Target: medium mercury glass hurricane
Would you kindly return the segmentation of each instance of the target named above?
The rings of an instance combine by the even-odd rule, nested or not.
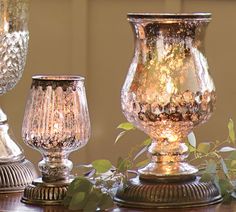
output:
[[[71,172],[73,164],[68,158],[70,153],[79,149],[86,145],[90,136],[90,122],[85,91],[84,84],[84,78],[79,76],[56,76],[45,75],[41,76],[33,76],[30,92],[26,106],[22,129],[22,137],[25,143],[42,154],[43,159],[39,164],[39,168],[42,174],[42,178],[35,179],[32,184],[26,187],[24,193],[22,200],[23,202],[31,204],[54,205],[61,204],[65,195],[69,185],[73,178]]]
[[[122,109],[127,120],[151,137],[152,143],[148,150],[151,155],[151,162],[145,167],[139,170],[140,178],[158,177],[190,175],[199,171],[184,160],[188,155],[188,149],[183,140],[195,127],[207,121],[212,114],[215,104],[215,89],[214,84],[210,75],[204,49],[204,38],[207,25],[211,19],[209,14],[129,14],[128,19],[132,27],[135,34],[135,53],[129,71],[122,89],[121,96]]]
[[[90,134],[90,123],[88,110],[84,86],[84,78],[77,76],[34,76],[33,79],[29,97],[26,106],[22,129],[22,135],[24,142],[41,153],[44,159],[39,164],[39,168],[42,174],[42,180],[46,182],[65,181],[70,180],[70,172],[72,168],[72,162],[68,158],[69,153],[83,147],[88,141]]]

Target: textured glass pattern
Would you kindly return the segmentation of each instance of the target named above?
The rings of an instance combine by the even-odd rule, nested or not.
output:
[[[88,141],[90,134],[90,123],[85,91],[83,78],[79,77],[72,77],[66,76],[62,77],[56,76],[53,77],[47,76],[37,77],[33,77],[33,81],[26,107],[23,123],[22,132],[23,139],[25,143],[41,152],[45,159],[40,163],[39,167],[43,174],[44,179],[48,179],[68,177],[72,164],[67,159],[69,153],[83,147]],[[54,162],[58,161],[62,162],[58,166]]]
[[[29,0],[0,0],[0,95],[5,93],[14,87],[21,77],[25,66],[27,53],[28,44],[29,36],[28,28],[27,24],[28,24]],[[24,156],[21,149],[13,140],[9,134],[9,127],[7,123],[7,117],[0,108],[1,117],[0,118],[0,162],[11,162],[23,160]]]
[[[181,143],[182,139],[198,125],[207,121],[210,117],[214,109],[216,96],[214,84],[209,74],[207,61],[204,52],[204,47],[203,42],[206,28],[210,20],[210,14],[182,14],[177,15],[173,14],[130,14],[128,18],[135,34],[135,53],[127,76],[121,92],[121,99],[122,109],[128,121],[132,123],[151,137],[154,141],[149,150],[153,157],[153,161],[166,162],[174,162],[183,160],[186,156],[187,149],[185,145]],[[196,172],[196,170],[182,163],[177,165],[164,166],[154,163],[149,168],[158,172],[167,174],[186,173]]]
[[[0,51],[0,94],[2,94],[6,92],[14,87],[21,77],[25,66],[28,45],[29,33],[25,31],[24,31],[19,32],[5,33],[0,34],[0,44],[1,42]]]
[[[28,0],[0,0],[0,95],[6,92],[14,87],[21,77],[25,66],[28,46],[29,34],[27,26],[28,18]]]

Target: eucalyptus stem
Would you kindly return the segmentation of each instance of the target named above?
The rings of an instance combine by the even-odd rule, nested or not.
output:
[[[225,143],[228,143],[229,142],[228,137],[227,139],[223,141],[217,145],[215,145],[215,147],[211,150],[214,151]]]
[[[90,206],[92,206],[94,212],[97,209],[103,210],[113,206],[112,197],[118,185],[125,185],[128,178],[129,169],[134,169],[137,158],[143,154],[145,149],[150,145],[151,139],[147,139],[141,143],[135,146],[130,150],[125,159],[119,158],[117,167],[113,166],[109,160],[97,160],[88,165],[80,166],[91,169],[88,177],[84,176],[79,176],[70,184],[64,203],[69,209],[76,210],[92,211]],[[197,164],[197,167],[201,173],[201,181],[207,181],[212,180],[217,186],[221,190],[221,194],[227,198],[231,196],[235,198],[233,178],[236,171],[236,156],[234,124],[231,118],[228,124],[229,136],[221,142],[208,142],[197,144],[196,139],[193,133],[188,136],[188,141],[187,146],[191,145],[190,153],[194,157],[189,161],[190,163],[196,161],[206,159],[204,163]],[[124,132],[135,130],[135,127],[129,123],[123,123],[118,126],[119,129],[125,130],[117,136],[115,143],[124,135]],[[229,154],[226,161],[222,154]],[[140,161],[138,166],[139,168],[144,161]],[[230,145],[223,146],[227,143]]]

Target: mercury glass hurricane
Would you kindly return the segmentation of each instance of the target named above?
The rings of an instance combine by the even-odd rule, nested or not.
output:
[[[221,196],[217,188],[211,181],[207,182],[201,182],[197,176],[197,168],[189,164],[185,160],[188,155],[188,149],[183,140],[195,127],[207,121],[210,117],[214,109],[216,96],[214,84],[208,70],[208,66],[204,50],[204,40],[206,28],[211,18],[211,14],[205,13],[181,14],[147,14],[128,14],[128,19],[131,25],[135,35],[135,50],[133,59],[127,76],[121,92],[121,102],[123,112],[128,121],[147,134],[153,140],[148,150],[151,159],[149,164],[138,170],[138,177],[129,180],[126,187],[119,189],[114,200],[120,205],[132,207],[152,208],[187,207],[199,206],[217,203],[222,200]]]
[[[30,93],[26,106],[22,129],[22,136],[25,143],[31,147],[39,151],[42,155],[43,159],[39,164],[39,168],[42,174],[42,179],[36,179],[33,183],[33,185],[28,186],[25,190],[23,201],[28,203],[49,204],[58,204],[62,201],[68,186],[68,185],[73,177],[70,174],[72,167],[72,162],[68,158],[70,153],[83,147],[87,143],[90,136],[90,122],[85,91],[84,84],[84,78],[77,76],[34,76],[32,82]],[[55,189],[50,190],[51,186]]]
[[[21,78],[23,71],[25,67],[28,45],[29,36],[28,25],[29,0],[0,0],[0,95],[4,94],[13,88]],[[24,186],[31,182],[32,178],[36,175],[33,165],[29,161],[25,160],[22,149],[16,144],[8,133],[9,127],[7,123],[7,118],[0,106],[0,177],[1,175],[0,184],[0,192],[18,191],[24,189]]]
[[[152,156],[152,161],[144,168],[139,170],[143,177],[147,175],[163,176],[164,175],[182,175],[195,173],[198,170],[184,161],[187,156],[188,149],[183,140],[195,127],[207,121],[210,117],[213,111],[215,103],[215,88],[212,79],[209,75],[207,61],[204,52],[204,40],[205,30],[210,20],[210,15],[195,15],[190,16],[186,15],[166,16],[144,15],[140,16],[131,14],[128,18],[134,30],[136,39],[135,44],[135,54],[122,90],[122,94],[121,98],[123,111],[128,121],[132,123],[151,137],[153,141],[148,151]]]

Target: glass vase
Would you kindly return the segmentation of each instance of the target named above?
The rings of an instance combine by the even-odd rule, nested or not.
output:
[[[150,15],[134,15],[130,14],[128,18],[135,34],[135,53],[126,79],[121,94],[122,109],[127,120],[146,133],[153,141],[149,149],[149,153],[153,156],[151,162],[146,168],[139,170],[143,177],[147,174],[151,174],[156,176],[193,174],[198,170],[184,161],[187,156],[188,149],[183,140],[196,126],[207,121],[210,117],[214,109],[216,96],[214,84],[209,73],[207,61],[204,52],[204,39],[206,28],[210,20],[210,15],[206,14],[202,15],[175,15],[171,16],[165,15],[154,16]]]
[[[183,140],[195,127],[207,121],[211,116],[215,107],[216,98],[215,87],[212,79],[209,73],[209,69],[204,49],[204,41],[206,29],[211,19],[211,14],[207,13],[179,14],[145,14],[128,14],[128,19],[134,32],[135,42],[135,49],[133,58],[125,81],[121,93],[121,103],[123,112],[128,121],[148,135],[153,140],[148,149],[148,153],[150,157],[150,161],[145,167],[138,169],[138,177],[131,179],[126,187],[118,190],[115,200],[118,204],[131,207],[157,208],[170,207],[187,207],[200,206],[220,202],[222,199],[216,186],[211,182],[204,183],[199,181],[198,172],[197,168],[187,163],[186,159],[188,156],[188,148]]]
[[[22,202],[40,204],[60,204],[64,197],[69,184],[73,178],[70,173],[72,168],[72,162],[68,158],[70,153],[79,149],[86,145],[90,136],[90,122],[84,85],[84,78],[77,76],[34,76],[32,79],[32,84],[26,106],[22,129],[22,137],[25,143],[41,153],[44,159],[39,164],[39,169],[42,175],[42,178],[34,180],[32,185],[28,186],[25,190],[23,200]],[[48,189],[53,186],[52,190]]]

